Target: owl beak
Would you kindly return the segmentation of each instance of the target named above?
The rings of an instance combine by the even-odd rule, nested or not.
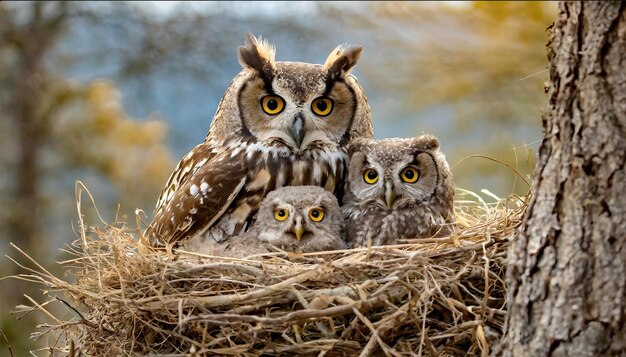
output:
[[[396,198],[396,196],[395,192],[391,183],[387,182],[386,184],[385,182],[385,199],[387,207],[390,209],[392,208]]]
[[[299,241],[302,237],[304,233],[305,230],[302,223],[302,217],[298,217],[297,216],[295,225],[293,229],[293,233],[295,234],[297,240]]]
[[[298,113],[295,117],[290,132],[291,137],[293,138],[298,148],[300,148],[300,146],[302,142],[305,135],[304,118],[302,114],[303,113]]]

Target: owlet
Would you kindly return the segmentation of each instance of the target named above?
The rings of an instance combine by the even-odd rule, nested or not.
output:
[[[418,137],[406,139],[364,140],[355,141],[349,149],[350,161],[345,188],[345,198],[342,210],[346,223],[346,241],[350,247],[365,246],[370,239],[372,245],[394,244],[399,239],[426,237],[447,233],[446,223],[453,222],[453,197],[455,187],[449,165],[439,147],[439,141],[432,135],[423,135]]]

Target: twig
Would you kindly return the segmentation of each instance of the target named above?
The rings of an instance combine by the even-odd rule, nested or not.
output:
[[[11,357],[13,357],[13,354],[11,346],[7,337],[3,331],[4,330],[0,329],[0,333],[3,337],[6,342],[7,348]]]

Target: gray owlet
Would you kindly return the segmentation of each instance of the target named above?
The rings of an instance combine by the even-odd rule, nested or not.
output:
[[[394,244],[400,239],[432,236],[448,228],[442,225],[453,221],[453,197],[455,188],[450,168],[439,148],[439,141],[433,135],[424,135],[407,139],[360,140],[353,143],[349,149],[350,159],[348,177],[346,181],[344,205],[342,209],[346,223],[346,240],[349,247],[366,246],[370,238],[372,245]]]
[[[313,186],[291,186],[278,189],[269,193],[261,204],[256,220],[245,234],[231,239],[217,251],[207,253],[241,257],[278,250],[293,252],[312,252],[345,249],[346,245],[341,235],[343,224],[343,218],[336,197],[331,193],[319,187]],[[205,249],[195,249],[191,250],[203,251]]]
[[[308,185],[321,186],[341,197],[347,165],[347,145],[356,138],[373,138],[369,106],[362,89],[350,72],[356,64],[362,51],[361,47],[338,47],[332,51],[323,65],[294,62],[275,62],[273,47],[249,34],[245,46],[239,47],[238,56],[243,70],[235,77],[221,100],[205,141],[183,157],[168,180],[157,202],[154,218],[144,234],[152,246],[173,248],[189,240],[211,241],[216,244],[222,244],[231,237],[242,234],[254,217],[267,193],[282,186]]]

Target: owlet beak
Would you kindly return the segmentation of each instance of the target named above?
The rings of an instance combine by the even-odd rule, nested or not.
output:
[[[302,223],[302,219],[301,217],[297,217],[296,220],[296,222],[292,230],[292,231],[295,235],[297,240],[299,241],[302,237],[305,231],[305,230]]]
[[[290,129],[290,134],[299,149],[305,135],[304,118],[302,114],[298,113],[295,117],[291,128]]]
[[[391,183],[387,182],[386,184],[385,182],[385,199],[387,207],[390,209],[392,208],[394,203],[396,199],[396,195]]]

